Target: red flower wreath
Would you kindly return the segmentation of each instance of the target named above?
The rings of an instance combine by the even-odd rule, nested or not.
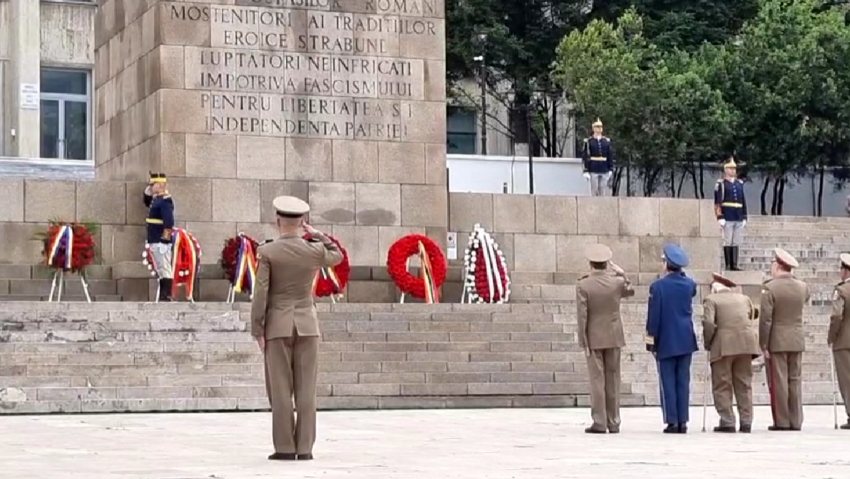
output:
[[[223,247],[220,258],[219,263],[224,271],[227,279],[232,285],[236,278],[238,257],[241,245],[241,236],[236,236],[226,240]],[[243,235],[251,244],[253,251],[257,250],[258,242],[249,236]]]
[[[447,265],[445,257],[440,247],[432,240],[426,236],[413,234],[401,238],[391,246],[388,252],[387,265],[388,273],[399,290],[414,297],[422,299],[426,298],[426,287],[423,280],[410,274],[407,268],[407,261],[410,256],[419,253],[419,241],[423,244],[425,250],[430,258],[434,280],[434,285],[437,289],[445,282],[447,271]]]
[[[81,272],[94,261],[96,244],[92,234],[85,225],[78,223],[51,222],[43,238],[43,248],[42,253],[48,266],[52,268],[77,273]],[[57,236],[66,231],[64,226],[69,226],[73,236],[70,268],[67,267],[67,240],[57,242]],[[56,247],[54,252],[54,244]]]
[[[331,269],[339,282],[338,287],[330,278],[326,277],[320,272],[316,282],[314,294],[318,297],[328,297],[335,294],[341,294],[344,290],[349,280],[351,270],[349,256],[346,250],[336,238],[329,235],[325,235],[339,248],[343,255],[343,261]],[[310,234],[306,234],[302,237],[307,241],[311,238]]]

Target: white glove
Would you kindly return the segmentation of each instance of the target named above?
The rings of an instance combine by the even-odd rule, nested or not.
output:
[[[591,175],[588,173],[584,173],[584,175],[583,175],[586,180],[590,180],[591,179]]]
[[[725,227],[726,221],[725,219],[720,219],[719,218],[718,223],[721,228],[724,227]]]
[[[748,220],[743,220],[742,223],[741,227],[742,225],[742,227],[746,227],[747,221]]]

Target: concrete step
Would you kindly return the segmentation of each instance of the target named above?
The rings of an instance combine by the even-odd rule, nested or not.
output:
[[[0,294],[0,303],[7,302],[47,302],[49,299],[49,291],[48,294],[42,295],[10,294]],[[119,295],[93,295],[91,297],[92,301],[100,303],[103,302],[118,302],[122,301],[122,297]],[[87,302],[87,298],[83,295],[68,295],[63,293],[61,300],[63,302]]]

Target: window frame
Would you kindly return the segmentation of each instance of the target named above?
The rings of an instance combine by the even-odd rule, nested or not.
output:
[[[448,154],[470,154],[474,155],[479,153],[479,118],[479,114],[477,109],[465,107],[461,105],[455,105],[447,104],[446,139],[446,149]],[[472,117],[471,130],[453,130],[449,128],[450,121],[449,120],[453,113],[469,113]],[[449,152],[450,145],[449,138],[452,136],[460,136],[472,139],[473,148],[472,152]]]
[[[43,101],[56,101],[59,106],[59,118],[60,132],[63,136],[61,149],[57,144],[57,158],[51,160],[72,162],[93,161],[93,128],[94,124],[92,116],[93,110],[92,83],[92,69],[70,68],[43,66],[40,69],[40,76],[44,71],[85,73],[86,94],[81,94],[44,92],[39,84],[39,104]],[[66,154],[67,128],[65,113],[66,102],[81,102],[86,104],[86,158],[82,159],[67,158]],[[40,127],[39,141],[42,142],[43,134]],[[42,125],[41,111],[39,113],[39,125]],[[42,156],[40,151],[38,156]]]

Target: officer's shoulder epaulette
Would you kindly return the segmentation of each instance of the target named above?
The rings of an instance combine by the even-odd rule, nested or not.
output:
[[[584,138],[584,143],[588,143],[590,138]]]
[[[608,141],[610,141],[610,138],[606,136],[603,136],[602,138]]]
[[[581,281],[591,276],[588,274],[585,275],[580,277],[577,281]]]
[[[765,286],[766,286],[774,280],[774,278],[769,278],[764,281],[763,281],[762,285]]]
[[[736,182],[744,184],[742,183],[744,183],[742,179],[738,178],[737,180],[736,178]]]
[[[722,178],[718,178],[720,179],[717,179],[716,183],[723,183],[724,181],[724,179]]]

